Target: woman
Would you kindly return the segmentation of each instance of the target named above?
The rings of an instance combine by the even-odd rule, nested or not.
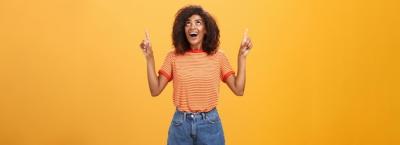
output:
[[[226,57],[222,52],[218,51],[219,41],[219,29],[213,17],[199,6],[190,5],[183,8],[178,11],[173,25],[172,39],[175,50],[168,53],[162,66],[157,75],[155,71],[155,64],[151,45],[148,32],[140,45],[147,62],[147,72],[149,88],[152,96],[158,96],[166,86],[169,81],[173,80],[173,100],[176,110],[171,123],[168,134],[168,145],[224,145],[225,141],[222,127],[216,107],[219,94],[219,86],[220,80],[227,84],[232,91],[238,96],[242,96],[244,92],[245,82],[245,73],[246,57],[252,46],[251,40],[247,35],[247,29],[238,52],[238,65],[237,76],[234,72]]]

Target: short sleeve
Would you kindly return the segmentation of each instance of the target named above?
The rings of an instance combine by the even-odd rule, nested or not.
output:
[[[159,71],[158,70],[159,75],[163,76],[169,81],[171,81],[173,77],[172,68],[173,70],[172,66],[174,57],[174,52],[169,52],[171,53],[168,53]]]
[[[224,83],[228,77],[235,74],[235,73],[232,68],[231,64],[230,64],[228,59],[227,58],[224,54],[220,52],[221,53],[220,58],[221,74],[221,79]]]

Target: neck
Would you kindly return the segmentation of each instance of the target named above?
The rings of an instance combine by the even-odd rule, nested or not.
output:
[[[195,51],[199,51],[203,49],[201,48],[196,48],[192,47],[191,50]]]
[[[192,45],[191,46],[191,50],[196,50],[194,51],[202,50],[201,43],[200,44]]]

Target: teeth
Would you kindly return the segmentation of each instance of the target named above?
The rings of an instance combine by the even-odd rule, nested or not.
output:
[[[199,34],[196,32],[191,32],[188,34],[192,37],[195,37]]]

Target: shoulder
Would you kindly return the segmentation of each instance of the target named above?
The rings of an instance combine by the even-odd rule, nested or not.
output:
[[[176,57],[176,55],[175,50],[172,50],[168,52],[166,56],[172,58]]]
[[[223,50],[219,49],[214,55],[219,58],[226,58],[226,56]]]
[[[175,51],[170,51],[165,55],[164,60],[166,62],[171,62],[175,60],[176,58],[176,56]]]

